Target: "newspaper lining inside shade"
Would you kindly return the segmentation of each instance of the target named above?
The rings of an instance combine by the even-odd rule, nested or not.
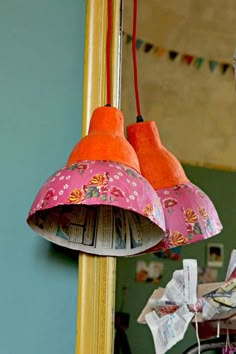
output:
[[[155,244],[163,237],[161,230],[158,234],[155,224],[145,217],[136,213],[116,207],[106,206],[74,206],[62,206],[56,207],[52,210],[45,210],[34,214],[29,222],[30,226],[38,233],[48,240],[69,248],[82,251],[104,255],[131,255],[146,249]]]

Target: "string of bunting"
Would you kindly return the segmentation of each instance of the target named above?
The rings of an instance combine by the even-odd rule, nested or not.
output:
[[[162,57],[166,52],[170,60],[174,61],[179,55],[181,58],[180,60],[187,65],[192,64],[196,69],[200,69],[204,63],[207,63],[209,69],[212,73],[218,65],[222,74],[224,74],[230,69],[234,74],[234,69],[232,63],[225,63],[214,60],[209,60],[205,58],[192,55],[188,54],[184,54],[177,51],[167,49],[153,44],[145,41],[137,37],[136,44],[136,50],[142,49],[146,53],[152,52],[158,57]],[[126,40],[126,44],[130,44],[132,40],[132,36],[126,32],[122,32]]]

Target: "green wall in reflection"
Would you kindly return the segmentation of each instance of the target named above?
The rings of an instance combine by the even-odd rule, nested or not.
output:
[[[150,354],[155,353],[151,332],[147,326],[138,324],[136,320],[151,294],[159,286],[164,288],[166,284],[171,278],[174,270],[182,268],[182,259],[187,258],[196,258],[199,266],[206,267],[206,252],[208,243],[224,243],[224,263],[223,267],[218,269],[218,280],[223,281],[225,276],[231,251],[236,247],[236,173],[231,172],[227,172],[204,168],[188,166],[184,166],[185,171],[191,182],[200,187],[212,200],[218,212],[224,228],[221,234],[204,241],[182,247],[180,253],[180,260],[176,261],[158,258],[154,255],[148,255],[129,258],[118,258],[117,264],[116,311],[121,310],[130,314],[130,321],[127,333],[128,338],[131,348],[133,354]],[[136,265],[138,260],[143,260],[147,262],[156,261],[161,261],[164,265],[163,277],[158,285],[147,283],[141,283],[135,282],[135,277]],[[183,340],[167,352],[171,354],[181,353],[188,347],[196,342],[195,330],[190,326]],[[122,290],[123,286],[127,288],[125,295]]]

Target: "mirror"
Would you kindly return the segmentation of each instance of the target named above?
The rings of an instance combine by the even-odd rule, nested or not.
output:
[[[177,254],[151,254],[129,258],[118,258],[117,263],[116,298],[116,308],[118,319],[122,321],[120,313],[124,314],[122,323],[131,353],[139,354],[155,352],[151,333],[147,326],[138,324],[137,318],[156,287],[164,287],[171,278],[174,270],[182,268],[182,259],[187,258],[196,258],[199,266],[199,282],[212,282],[224,280],[231,251],[236,245],[234,237],[236,233],[235,212],[236,193],[235,189],[236,175],[236,161],[235,116],[236,108],[234,76],[232,67],[235,38],[236,5],[228,0],[221,4],[182,0],[177,2],[154,0],[148,1],[138,0],[137,36],[137,56],[139,89],[141,112],[145,120],[155,120],[164,145],[180,160],[189,179],[207,193],[215,205],[224,228],[221,234],[207,240],[184,246],[177,250]],[[136,117],[130,35],[132,31],[132,1],[125,0],[123,8],[123,31],[121,108],[127,125],[135,123]],[[221,267],[208,267],[207,250],[210,243],[223,245],[224,259]],[[190,326],[182,341],[167,352],[171,354],[181,353],[196,342],[196,334],[194,328]],[[159,272],[157,277],[151,275],[153,267]]]

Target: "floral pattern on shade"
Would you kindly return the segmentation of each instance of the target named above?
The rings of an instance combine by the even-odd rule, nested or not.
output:
[[[159,249],[168,249],[174,247],[192,243],[211,237],[221,232],[222,226],[215,208],[208,196],[196,186],[190,182],[188,183],[159,190],[156,191],[162,203],[165,217],[166,227],[166,233],[164,237],[157,246],[152,249],[152,252]]]
[[[149,203],[148,206],[147,204],[143,210],[143,214],[146,216],[151,216],[153,212],[153,208]]]
[[[78,204],[79,203],[83,200],[84,196],[83,190],[82,192],[80,189],[73,189],[70,194],[68,198],[68,201],[72,203]]]
[[[183,209],[184,217],[186,224],[192,224],[196,222],[197,222],[198,218],[198,217],[194,211],[192,209],[188,208],[189,209]]]
[[[70,170],[77,170],[80,175],[81,173],[81,176],[84,172],[89,166],[89,164],[87,163],[74,163],[67,168]]]
[[[45,196],[45,198],[43,202],[42,201],[42,206],[45,207],[46,207],[50,199],[54,196],[55,192],[56,191],[52,188],[49,188]]]
[[[142,247],[141,251],[145,249],[145,242],[150,245],[147,249],[159,242],[164,235],[165,229],[165,219],[162,206],[160,200],[155,191],[145,179],[139,173],[127,166],[115,162],[94,160],[92,161],[83,161],[64,167],[52,175],[43,185],[36,196],[29,213],[27,221],[33,229],[34,227],[34,220],[43,217],[45,212],[53,213],[56,207],[67,206],[69,208],[78,205],[98,206],[105,205],[117,207],[126,210],[130,213],[134,212],[137,218],[141,216],[146,218],[148,223],[152,222],[154,231],[152,235],[156,233],[156,239],[147,234],[147,241],[145,241],[146,234],[142,235]],[[47,239],[54,240],[58,231],[48,231],[51,235],[47,235],[45,230],[41,231],[37,229],[37,232]],[[69,248],[80,249],[79,246],[71,243]],[[137,251],[126,255],[136,254],[140,253],[137,246]],[[93,249],[91,253],[98,254]]]
[[[199,212],[200,216],[204,219],[208,218],[208,214],[205,208],[201,207],[199,207]]]
[[[113,186],[108,186],[110,177],[108,173],[104,173],[102,174],[97,174],[91,177],[87,185],[85,185],[80,189],[76,189],[72,190],[68,198],[68,201],[74,204],[80,204],[84,199],[95,198],[100,198],[101,201],[104,202],[106,201],[113,202],[119,198],[124,197],[124,193],[119,187]]]
[[[180,246],[186,244],[187,242],[187,240],[180,232],[176,231],[171,233],[170,232],[169,239],[169,245],[172,247]]]
[[[177,204],[177,200],[173,198],[165,198],[164,200],[163,198],[162,204],[164,208],[168,208],[172,207]]]
[[[102,174],[100,173],[98,173],[91,177],[90,181],[89,181],[88,185],[94,185],[99,187],[107,185],[109,181],[109,176],[107,172],[106,172]]]

